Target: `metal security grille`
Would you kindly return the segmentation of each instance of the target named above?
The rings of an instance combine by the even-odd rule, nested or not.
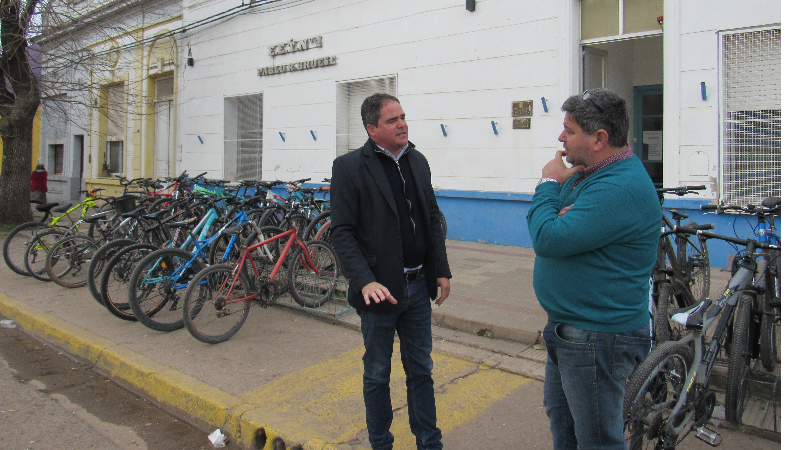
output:
[[[336,139],[336,157],[362,147],[367,140],[368,136],[362,122],[360,109],[363,101],[371,95],[378,93],[385,93],[396,96],[396,77],[386,77],[348,82],[341,82],[337,84],[337,100]]]
[[[726,34],[722,36],[723,76],[723,145],[722,153],[723,177],[722,199],[725,203],[737,205],[758,204],[768,196],[781,196],[781,29],[769,29],[755,31]]]
[[[234,180],[260,180],[262,176],[263,130],[263,94],[258,94],[224,98],[224,149],[225,153],[224,178]]]

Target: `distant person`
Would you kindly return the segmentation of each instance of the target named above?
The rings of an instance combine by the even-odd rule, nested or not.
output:
[[[440,450],[442,434],[437,424],[432,367],[431,299],[439,306],[449,295],[451,279],[438,207],[431,183],[431,173],[427,160],[408,139],[406,116],[397,98],[386,94],[376,94],[364,100],[361,109],[362,122],[369,136],[368,141],[359,149],[336,158],[332,166],[331,204],[332,242],[349,278],[348,300],[360,316],[365,352],[363,358],[363,392],[369,441],[374,450],[392,449],[394,438],[390,430],[394,414],[389,387],[395,332],[399,336],[401,359],[405,374],[410,429],[415,436],[417,450]]]
[[[561,107],[565,114],[560,140],[564,147],[543,168],[527,218],[536,257],[533,278],[536,297],[549,316],[544,335],[548,354],[544,387],[544,402],[550,425],[554,449],[625,449],[623,406],[625,383],[637,364],[647,356],[651,346],[649,310],[651,271],[655,264],[661,224],[661,208],[654,186],[641,161],[634,156],[627,140],[629,122],[624,99],[608,89],[594,89],[568,98]],[[574,167],[568,168],[563,161],[563,156]]]
[[[30,179],[31,179],[30,188],[30,201],[36,203],[43,204],[47,202],[46,193],[48,191],[47,184],[47,180],[48,174],[43,165],[44,164],[38,164],[36,168],[32,173]]]

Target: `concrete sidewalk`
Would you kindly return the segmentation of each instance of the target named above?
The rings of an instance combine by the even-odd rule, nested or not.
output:
[[[12,319],[27,332],[89,362],[120,383],[156,401],[210,431],[219,427],[231,438],[253,448],[280,448],[281,443],[309,449],[368,449],[361,390],[362,348],[358,316],[339,303],[326,306],[331,314],[316,314],[279,305],[265,309],[254,306],[243,328],[229,341],[212,346],[195,341],[184,329],[165,334],[113,317],[92,298],[87,288],[69,289],[14,274],[4,264],[0,265],[0,314]],[[530,281],[535,258],[531,249],[448,240],[448,252],[453,273],[451,297],[440,307],[434,306],[434,367],[439,425],[443,432],[445,448],[466,450],[492,448],[524,449],[551,448],[549,421],[542,405],[542,382],[546,355],[539,338],[547,317],[535,299]],[[772,409],[756,407],[764,420],[745,429],[746,435],[734,430],[721,430],[727,441],[723,448],[780,448],[780,393]],[[396,449],[414,449],[414,439],[409,430],[402,367],[396,350],[392,386],[395,420],[392,426]],[[698,440],[687,439],[681,448],[705,448]],[[717,287],[724,274],[714,275]],[[776,417],[770,424],[766,416]]]

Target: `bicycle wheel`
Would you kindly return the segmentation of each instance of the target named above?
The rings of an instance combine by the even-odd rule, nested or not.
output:
[[[103,305],[99,289],[100,278],[107,262],[115,255],[118,250],[136,243],[136,241],[126,239],[122,239],[109,242],[98,249],[94,254],[90,262],[87,272],[87,284],[93,297],[99,304]]]
[[[243,244],[252,233],[257,231],[255,225],[250,222],[247,222],[242,225],[242,230],[235,235],[220,234],[212,240],[207,249],[206,256],[209,265],[224,263],[234,264],[244,248]]]
[[[443,236],[446,241],[447,238],[447,224],[446,219],[444,213],[440,211],[440,220],[442,227]]]
[[[728,370],[726,386],[725,403],[726,420],[731,423],[738,424],[741,419],[747,391],[748,377],[751,370],[750,366],[753,343],[753,335],[751,327],[753,302],[755,298],[750,294],[743,294],[737,303],[733,321],[731,344],[731,349],[728,360]]]
[[[332,246],[324,241],[308,241],[306,245],[308,256],[301,250],[296,251],[294,256],[289,265],[289,286],[292,296],[297,303],[305,307],[316,308],[330,300],[334,295],[339,275],[339,264]]]
[[[655,336],[656,345],[671,340],[679,340],[687,334],[685,327],[671,321],[670,317],[675,313],[677,309],[683,308],[692,304],[693,300],[686,287],[679,280],[673,280],[670,282],[662,282],[659,291],[654,320]]]
[[[137,243],[119,250],[107,263],[100,280],[100,292],[103,305],[115,316],[124,320],[137,321],[136,317],[130,309],[128,298],[128,285],[134,268],[144,257],[158,248],[150,244]]]
[[[679,436],[669,434],[667,430],[672,428],[666,424],[681,394],[689,380],[691,366],[693,357],[689,346],[670,341],[658,346],[637,368],[627,382],[624,401],[625,433],[628,450],[640,450],[644,448],[674,449]],[[687,410],[677,416],[671,426],[677,426],[691,415],[693,409],[690,405]]]
[[[331,211],[324,211],[314,217],[305,229],[301,240],[304,242],[312,240],[324,240],[330,243],[329,238],[329,233],[327,233],[328,239],[324,239],[324,235],[317,236],[325,224],[327,224],[330,220]]]
[[[204,268],[205,264],[188,252],[180,249],[169,248],[155,251],[144,257],[132,271],[131,280],[128,285],[128,299],[130,310],[143,325],[158,331],[173,331],[183,327],[182,296],[191,279]]]
[[[244,276],[238,278],[234,276],[234,266],[222,264],[207,267],[195,276],[189,285],[183,299],[183,319],[186,327],[193,337],[204,343],[215,344],[228,340],[242,327],[250,310],[251,300],[247,299],[249,292]]]
[[[778,360],[777,347],[777,336],[776,329],[780,316],[780,279],[777,274],[777,267],[771,263],[769,269],[766,273],[766,286],[765,293],[761,298],[763,303],[760,308],[762,312],[761,325],[759,343],[760,348],[759,350],[760,360],[764,368],[770,372],[774,370]]]
[[[25,253],[25,266],[28,274],[32,277],[40,281],[51,281],[46,267],[47,255],[52,247],[61,239],[65,236],[64,230],[57,230],[49,229],[39,234],[27,245]]]
[[[24,257],[27,246],[36,235],[36,232],[48,228],[43,222],[33,221],[21,224],[14,228],[8,235],[4,241],[3,248],[3,258],[7,266],[14,272],[20,275],[29,276],[24,261]]]
[[[81,287],[87,284],[88,267],[92,258],[100,243],[85,235],[78,234],[65,237],[58,241],[49,251],[46,258],[46,268],[51,280],[61,286],[69,288]]]
[[[679,249],[679,257],[681,266],[680,271],[683,277],[683,280],[692,293],[695,299],[704,299],[708,297],[710,289],[710,266],[709,257],[706,240],[695,235],[675,234],[677,248]],[[698,225],[690,221],[686,226],[689,227]]]

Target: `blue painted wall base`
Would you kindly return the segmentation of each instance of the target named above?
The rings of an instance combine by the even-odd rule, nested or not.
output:
[[[436,190],[436,194],[440,209],[444,212],[447,221],[448,239],[521,247],[532,247],[525,218],[530,207],[532,194],[517,193],[470,191]],[[684,223],[692,221],[700,224],[715,223],[714,233],[743,238],[755,237],[754,229],[758,220],[753,216],[727,214],[723,215],[712,214],[700,210],[701,205],[709,204],[708,200],[684,199],[667,199],[664,203],[665,210],[675,209],[690,216]],[[721,240],[709,240],[708,244],[711,266],[721,268],[728,267],[728,255],[734,254],[741,249]],[[777,218],[776,226],[780,235],[781,219]]]

